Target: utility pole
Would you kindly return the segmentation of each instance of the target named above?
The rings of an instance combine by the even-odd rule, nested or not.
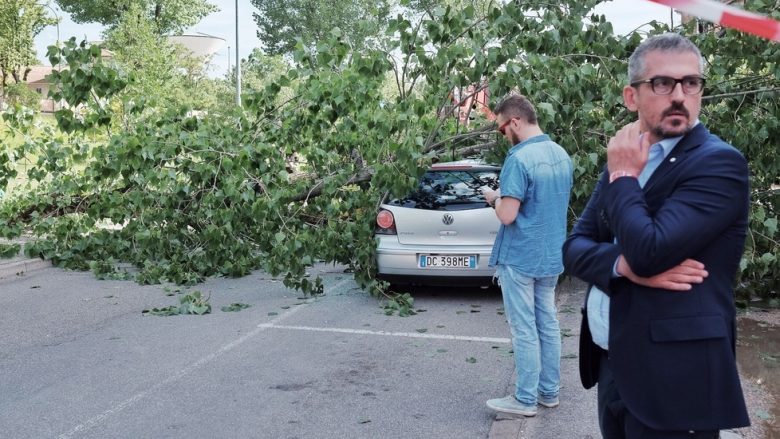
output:
[[[236,102],[237,106],[241,107],[241,65],[240,67],[241,59],[239,53],[239,20],[238,22],[239,15],[238,4],[238,0],[235,0],[235,35],[236,57]]]

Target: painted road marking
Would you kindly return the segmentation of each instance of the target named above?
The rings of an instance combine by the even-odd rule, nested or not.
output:
[[[443,334],[414,333],[404,332],[376,331],[344,328],[322,327],[296,326],[290,325],[277,325],[273,323],[264,323],[257,326],[264,328],[322,332],[341,333],[363,335],[371,335],[397,337],[420,338],[448,340],[469,341],[496,343],[511,343],[511,339],[507,338],[485,337],[464,336]]]

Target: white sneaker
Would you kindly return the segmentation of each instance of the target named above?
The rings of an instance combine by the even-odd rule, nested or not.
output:
[[[537,413],[537,405],[529,405],[523,404],[516,399],[512,394],[503,398],[492,399],[487,401],[486,405],[490,408],[496,411],[506,413],[521,415],[528,417],[534,417]]]

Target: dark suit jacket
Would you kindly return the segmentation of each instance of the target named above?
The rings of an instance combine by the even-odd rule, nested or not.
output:
[[[701,123],[684,136],[656,170],[643,189],[634,178],[620,178],[610,184],[605,171],[582,215],[564,245],[564,263],[569,273],[599,287],[610,296],[609,364],[620,394],[629,411],[647,426],[661,430],[714,430],[749,425],[735,360],[736,323],[733,287],[746,236],[749,206],[749,180],[746,160],[737,150],[709,132]],[[613,265],[622,253],[636,274],[645,278],[660,273],[690,258],[703,262],[709,275],[702,284],[695,285],[691,291],[677,292],[643,287],[625,279],[612,277]],[[598,364],[584,317],[580,356],[583,385],[592,386],[598,376]]]

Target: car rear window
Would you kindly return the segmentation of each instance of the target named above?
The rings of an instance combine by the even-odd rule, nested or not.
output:
[[[417,189],[405,197],[391,200],[387,204],[410,208],[434,210],[461,210],[487,207],[485,199],[480,188],[486,185],[492,189],[498,189],[499,169],[471,169],[469,170],[432,170],[425,173],[420,180]]]

